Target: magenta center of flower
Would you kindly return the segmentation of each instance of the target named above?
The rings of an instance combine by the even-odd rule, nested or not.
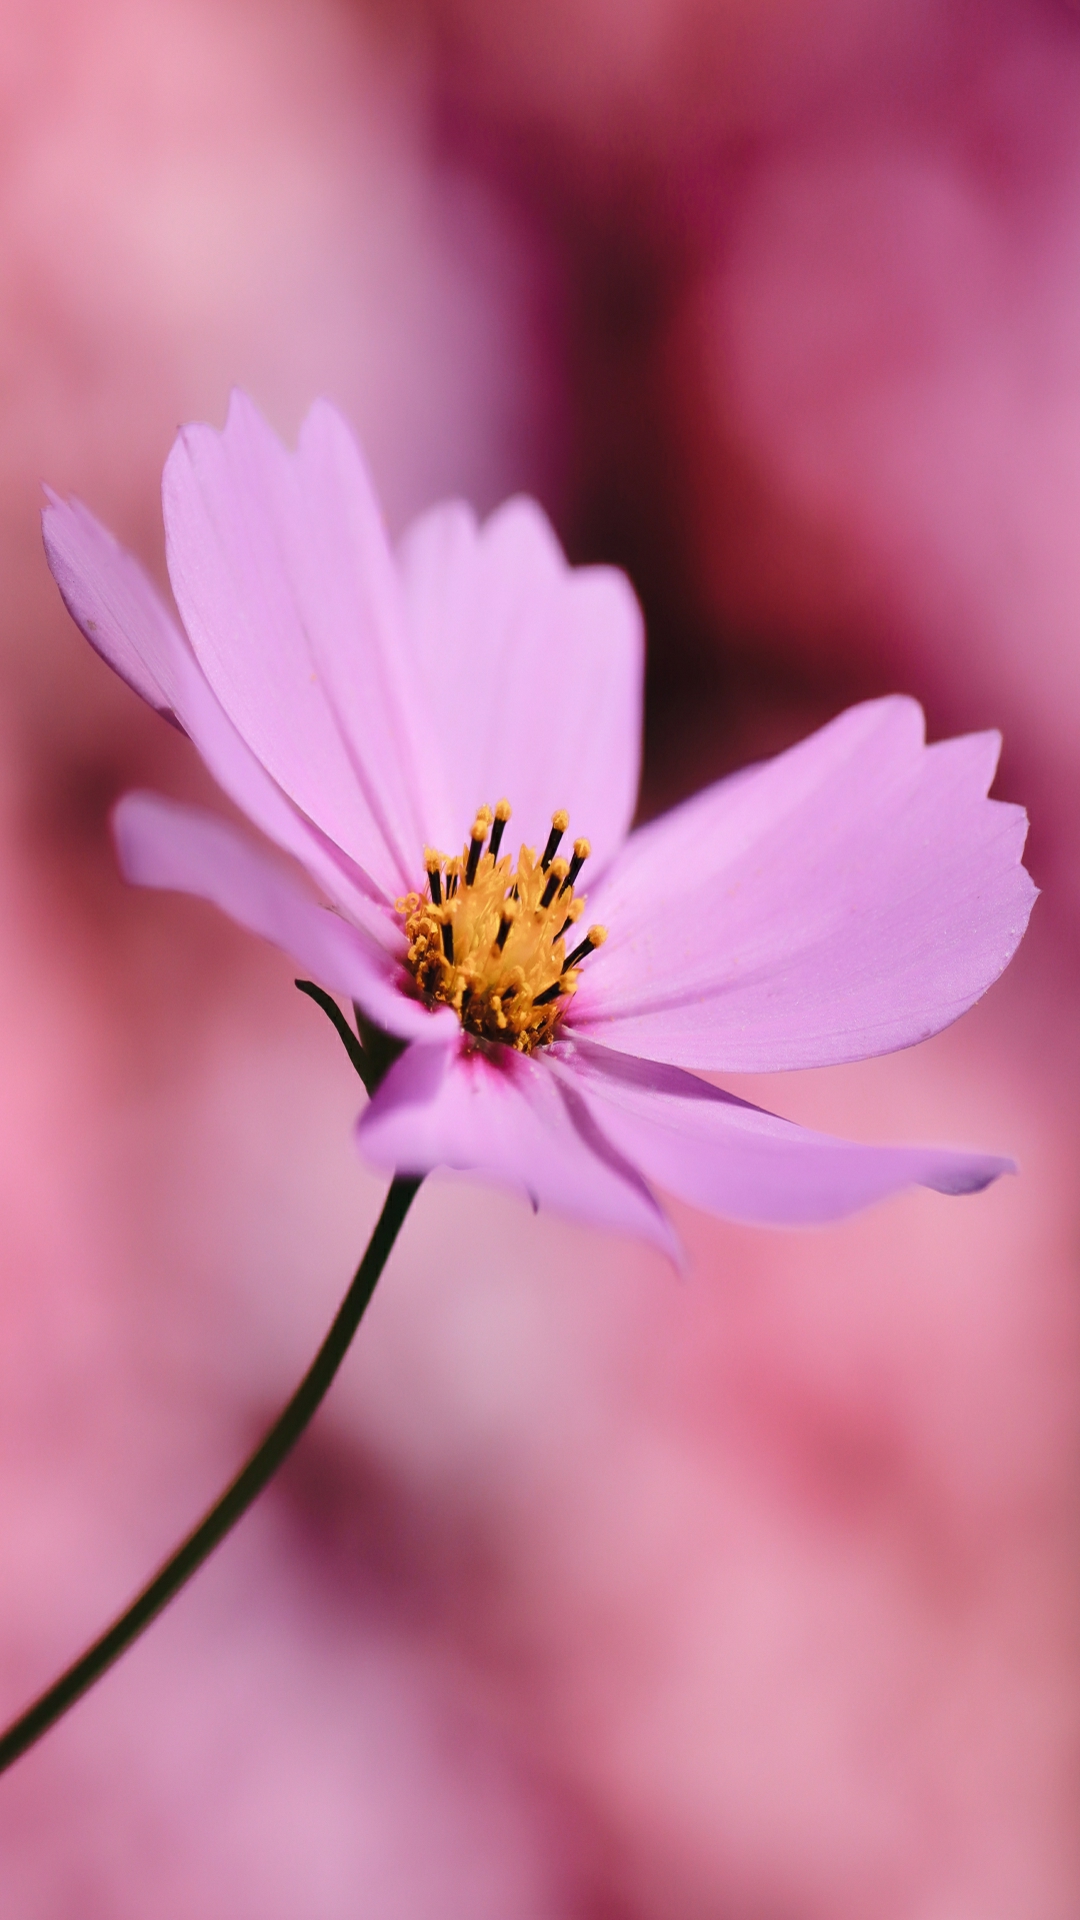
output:
[[[580,977],[580,963],[606,939],[606,928],[594,926],[567,952],[567,938],[584,911],[585,897],[574,890],[591,848],[587,839],[576,839],[569,862],[557,852],[570,823],[566,811],[556,812],[542,856],[522,845],[516,865],[500,849],[511,808],[504,799],[493,809],[481,808],[459,857],[426,849],[427,894],[412,893],[396,903],[409,941],[407,963],[426,1004],[453,1006],[465,1030],[481,1039],[501,1042],[526,1052],[551,1041]]]

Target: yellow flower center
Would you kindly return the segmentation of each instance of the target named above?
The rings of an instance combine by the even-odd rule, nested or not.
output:
[[[575,882],[590,851],[588,840],[575,840],[571,861],[558,857],[558,848],[570,822],[567,813],[556,812],[542,857],[523,845],[516,865],[499,850],[511,809],[504,799],[493,810],[481,808],[461,855],[454,858],[426,849],[427,895],[412,893],[396,902],[409,942],[407,961],[425,1003],[452,1005],[468,1033],[527,1052],[550,1042],[579,979],[579,963],[606,938],[606,929],[595,925],[568,954],[565,940],[584,910],[584,896],[574,894]]]

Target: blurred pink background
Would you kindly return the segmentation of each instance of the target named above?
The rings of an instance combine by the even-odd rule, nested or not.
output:
[[[448,1177],[428,1183],[334,1394],[279,1483],[138,1649],[0,1787],[0,1912],[19,1920],[1072,1920],[1080,1909],[1080,1094],[1080,11],[1059,0],[352,0],[0,0],[0,561],[0,976],[3,1004],[0,1112],[0,1709],[11,1714],[121,1605],[250,1449],[319,1341],[380,1201],[348,1140],[357,1086],[327,1025],[293,992],[289,965],[192,901],[125,891],[106,837],[108,804],[129,783],[208,795],[193,754],[93,659],[60,607],[37,537],[40,481],[77,492],[161,573],[158,473],[181,419],[220,420],[235,381],[290,435],[316,391],[342,403],[364,438],[395,528],[439,494],[539,493],[575,557],[625,564],[647,607],[650,659],[645,812],[806,731],[856,696],[900,687],[924,700],[932,734],[1000,724],[1007,740],[998,792],[1032,808],[1031,865],[1045,893],[1012,972],[958,1028],[912,1053],[850,1069],[739,1084],[785,1114],[865,1137],[951,1140],[1016,1153],[1022,1175],[969,1202],[915,1193],[829,1232],[763,1234],[679,1214],[694,1266],[682,1284],[650,1252],[583,1232]]]

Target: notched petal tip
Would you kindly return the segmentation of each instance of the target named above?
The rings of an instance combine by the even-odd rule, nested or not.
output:
[[[713,787],[634,835],[590,905],[614,932],[583,984],[571,1016],[574,1027],[613,1048],[701,1070],[766,1071],[841,1063],[906,1047],[942,1029],[980,998],[1008,964],[1026,928],[1036,890],[1021,861],[1027,825],[1023,808],[987,797],[1001,741],[994,732],[925,745],[921,708],[903,696],[852,708],[792,750]]]

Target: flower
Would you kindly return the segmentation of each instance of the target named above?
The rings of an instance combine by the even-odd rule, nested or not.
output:
[[[458,502],[435,507],[391,548],[359,450],[337,411],[317,402],[289,454],[246,398],[235,394],[221,435],[201,424],[183,429],[164,468],[163,495],[169,572],[183,631],[141,569],[79,503],[51,498],[43,516],[46,552],[67,606],[89,642],[138,693],[188,734],[223,790],[291,863],[213,814],[145,793],[125,796],[113,817],[121,865],[131,881],[198,894],[282,948],[400,1049],[356,1125],[360,1149],[378,1169],[417,1175],[444,1164],[508,1183],[571,1215],[678,1247],[652,1186],[740,1221],[794,1224],[834,1219],[915,1181],[945,1193],[975,1192],[1012,1165],[1001,1157],[947,1149],[856,1144],[808,1131],[714,1087],[699,1072],[788,1069],[855,1060],[910,1045],[951,1023],[1000,975],[1022,936],[1036,891],[1022,865],[1024,811],[987,798],[1001,741],[989,732],[926,746],[919,705],[897,696],[857,705],[791,750],[724,780],[633,833],[640,749],[643,642],[639,610],[626,578],[608,567],[570,569],[539,507],[513,499],[482,525]]]

